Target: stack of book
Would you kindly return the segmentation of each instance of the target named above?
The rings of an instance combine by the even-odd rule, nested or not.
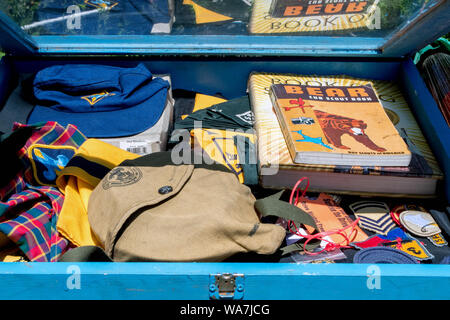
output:
[[[249,94],[255,118],[255,127],[257,134],[260,177],[260,183],[263,187],[279,189],[293,187],[300,177],[308,177],[310,181],[310,190],[345,194],[397,196],[430,197],[436,194],[438,181],[443,179],[443,175],[422,133],[397,85],[393,82],[383,81],[371,81],[344,76],[321,77],[266,73],[251,73],[248,84]]]

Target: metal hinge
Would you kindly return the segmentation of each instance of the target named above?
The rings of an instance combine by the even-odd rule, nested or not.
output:
[[[226,299],[235,300],[239,300],[243,298],[244,294],[244,274],[238,274],[224,273],[222,274],[216,274],[210,275],[210,284],[209,289],[210,299],[217,300]]]

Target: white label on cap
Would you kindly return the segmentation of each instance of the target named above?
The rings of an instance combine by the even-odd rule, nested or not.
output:
[[[149,141],[143,140],[126,140],[120,142],[120,148],[129,152],[141,155],[145,155],[151,152],[151,150],[149,147]]]

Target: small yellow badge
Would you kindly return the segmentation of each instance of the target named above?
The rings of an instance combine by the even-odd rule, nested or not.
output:
[[[427,238],[433,243],[433,244],[439,247],[442,247],[447,245],[448,243],[442,235],[443,234],[439,233],[434,235],[433,235]]]
[[[91,106],[95,104],[106,97],[115,95],[114,93],[110,93],[106,91],[101,92],[103,93],[94,94],[86,96],[80,97],[83,99],[87,101],[88,101]]]
[[[401,243],[401,246],[398,246],[398,244],[393,244],[388,246],[393,248],[398,249],[412,256],[418,260],[428,260],[434,258],[434,257],[419,241],[415,240],[410,240],[412,241],[405,241]]]

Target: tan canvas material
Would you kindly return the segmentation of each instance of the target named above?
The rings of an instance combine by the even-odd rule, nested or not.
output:
[[[236,253],[251,252],[262,254],[272,254],[279,248],[286,234],[285,229],[278,225],[261,223],[254,207],[255,199],[248,187],[240,183],[233,173],[221,165],[174,165],[170,160],[170,152],[161,152],[144,156],[134,160],[128,160],[109,172],[94,190],[89,201],[88,212],[89,221],[93,230],[101,241],[108,256],[117,261],[221,261]]]

